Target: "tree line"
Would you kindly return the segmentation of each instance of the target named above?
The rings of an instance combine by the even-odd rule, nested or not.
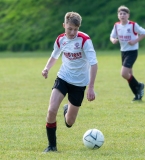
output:
[[[126,5],[131,11],[130,20],[136,21],[140,25],[145,28],[145,17],[144,10],[145,2],[142,0],[123,0],[119,1],[115,0],[103,0],[99,1],[89,0],[74,0],[72,1],[66,0],[8,0],[0,0],[0,51],[10,50],[11,51],[23,51],[46,50],[52,50],[54,42],[56,38],[59,34],[64,32],[62,25],[64,21],[64,16],[66,12],[72,11],[80,13],[83,19],[82,22],[82,26],[80,27],[80,31],[86,32],[91,38],[93,42],[95,49],[114,49],[118,48],[118,44],[117,46],[112,45],[110,41],[109,42],[110,33],[115,22],[118,21],[117,16],[117,8],[121,5]],[[144,42],[141,42],[140,47],[144,47]]]

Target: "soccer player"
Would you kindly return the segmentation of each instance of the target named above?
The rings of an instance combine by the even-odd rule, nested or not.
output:
[[[65,33],[59,35],[56,39],[54,45],[54,49],[45,67],[42,72],[43,77],[47,79],[49,71],[61,54],[62,54],[62,64],[57,74],[57,77],[53,86],[49,103],[48,111],[46,121],[47,119],[46,127],[46,131],[48,139],[48,147],[43,152],[57,151],[56,132],[57,127],[56,118],[58,110],[63,99],[68,93],[68,102],[63,108],[63,112],[66,126],[69,128],[74,124],[80,107],[84,98],[84,93],[87,86],[87,98],[89,102],[95,100],[94,84],[97,72],[97,63],[98,63],[95,51],[91,40],[89,36],[84,33],[79,31],[79,27],[81,26],[82,17],[77,13],[75,12],[69,12],[65,14],[63,26]]]
[[[145,39],[145,29],[141,27],[135,22],[129,20],[130,12],[130,10],[125,6],[120,6],[118,9],[118,16],[119,22],[117,22],[115,23],[111,33],[110,36],[110,41],[114,44],[115,44],[119,41],[121,49],[122,63],[121,74],[123,78],[127,80],[130,88],[135,96],[132,101],[141,100],[144,94],[144,84],[137,81],[137,80],[133,74],[133,66],[136,60],[138,55],[139,41],[141,41],[144,37]]]

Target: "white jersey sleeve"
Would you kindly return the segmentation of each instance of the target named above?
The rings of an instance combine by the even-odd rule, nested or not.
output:
[[[61,51],[57,44],[57,42],[55,40],[54,46],[53,53],[52,51],[51,57],[52,57],[56,59],[58,59],[61,53]]]
[[[114,38],[118,38],[115,25],[114,26],[111,32],[110,37]]]
[[[136,23],[135,24],[134,31],[140,35],[144,34],[143,35],[145,34],[145,29],[140,26]]]
[[[90,65],[94,65],[94,64],[98,63],[96,56],[96,53],[92,43],[91,39],[89,39],[85,41],[83,48],[85,54],[88,60]]]

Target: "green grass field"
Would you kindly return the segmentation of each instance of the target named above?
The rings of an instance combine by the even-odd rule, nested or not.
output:
[[[58,125],[57,129],[58,153],[53,153],[43,154],[42,151],[47,147],[47,141],[45,127],[46,122],[45,121],[51,88],[56,77],[56,74],[61,63],[60,59],[50,71],[48,79],[46,80],[41,76],[41,72],[46,63],[50,53],[33,52],[27,53],[0,53],[0,159],[3,160],[145,160],[145,134],[144,130],[145,120],[145,96],[141,102],[131,102],[133,95],[130,90],[126,81],[120,76],[121,60],[119,51],[98,51],[97,55],[99,63],[99,67],[95,85],[95,90],[97,94],[96,100],[92,102],[87,102],[86,95],[76,121],[73,127],[69,129],[65,127],[62,111],[63,111],[62,106],[67,102],[67,98],[64,99],[58,113],[57,120]],[[90,150],[84,147],[82,140],[83,135],[89,128],[97,128],[102,131],[105,137],[105,142],[101,148],[97,150]],[[140,81],[145,82],[145,52],[139,50],[139,56],[134,67],[134,76]]]

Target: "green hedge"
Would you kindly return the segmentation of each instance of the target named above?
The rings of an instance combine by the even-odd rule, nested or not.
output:
[[[118,44],[117,46],[112,45],[109,40],[110,33],[115,22],[118,21],[117,16],[117,8],[121,5],[125,5],[129,7],[131,11],[131,15],[130,19],[135,21],[139,23],[143,27],[145,27],[144,5],[145,5],[143,0],[121,0],[121,2],[116,0],[100,0],[93,1],[89,0],[75,0],[71,1],[67,0],[9,0],[0,0],[0,51],[8,50],[15,51],[40,50],[52,50],[54,42],[56,38],[60,33],[64,32],[62,25],[64,18],[65,13],[69,11],[75,11],[80,13],[83,18],[82,25],[80,30],[89,34],[93,41],[95,49],[114,49],[118,48]],[[140,46],[144,46],[144,42],[141,42]]]

